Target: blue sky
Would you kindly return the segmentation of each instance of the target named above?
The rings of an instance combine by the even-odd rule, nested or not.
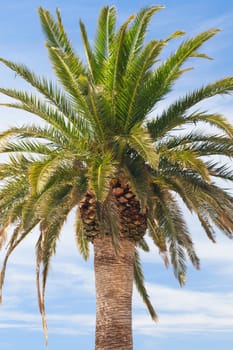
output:
[[[196,249],[201,261],[201,271],[194,271],[190,266],[186,286],[181,289],[174,278],[171,269],[165,269],[155,248],[143,258],[146,280],[151,299],[159,315],[160,320],[158,326],[152,322],[136,292],[134,294],[134,350],[155,350],[214,349],[231,350],[233,342],[233,243],[219,233],[217,245],[212,244],[205,236],[196,219],[187,213],[186,216],[196,244]],[[78,255],[73,236],[72,214],[63,229],[56,256],[53,258],[47,289],[46,305],[49,330],[49,350],[60,350],[66,348],[92,350],[94,346],[95,303],[93,265],[92,257],[86,264]],[[221,32],[204,46],[204,51],[215,59],[212,61],[196,59],[191,62],[195,70],[188,73],[179,81],[174,91],[158,108],[162,108],[175,97],[194,88],[228,75],[233,75],[233,1],[207,0],[203,1],[167,0],[160,2],[167,7],[158,13],[153,20],[148,33],[149,38],[162,38],[179,29],[186,30],[188,37],[208,28],[221,28]],[[98,11],[107,1],[75,0],[50,0],[46,1],[28,0],[2,0],[0,6],[0,56],[24,63],[39,73],[51,77],[52,75],[37,14],[37,8],[40,4],[54,12],[56,7],[60,7],[66,28],[78,52],[83,56],[77,20],[81,17],[87,25],[89,36],[93,37]],[[5,350],[28,349],[40,350],[45,348],[37,302],[35,283],[34,247],[36,238],[36,230],[14,254],[9,262],[4,290],[4,300],[0,310],[0,348]],[[32,120],[33,116],[0,108],[0,131],[14,124],[19,125]],[[224,113],[233,123],[233,97],[218,97],[205,102],[204,108]],[[120,23],[129,15],[151,1],[129,1],[119,0],[109,3],[117,5]],[[28,86],[4,67],[0,66],[0,86],[23,88]],[[174,51],[179,41],[176,40],[166,49],[165,54]],[[0,102],[4,101],[4,97],[0,95]]]

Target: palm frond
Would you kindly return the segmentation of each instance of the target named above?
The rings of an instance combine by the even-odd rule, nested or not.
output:
[[[87,239],[86,235],[85,235],[82,221],[79,215],[79,212],[76,213],[75,222],[75,233],[77,245],[80,253],[84,259],[84,260],[88,260],[89,256],[89,242]]]
[[[129,29],[127,34],[130,39],[131,43],[130,48],[130,54],[128,60],[130,63],[130,60],[133,56],[139,54],[137,53],[141,50],[147,31],[148,25],[153,15],[160,10],[164,8],[164,6],[160,5],[156,5],[158,6],[145,7],[140,10],[137,14],[130,29]]]
[[[97,94],[92,90],[90,86],[88,87],[89,95],[88,104],[92,118],[92,124],[94,128],[97,132],[95,134],[96,138],[98,138],[100,142],[101,143],[105,143],[105,139],[106,139],[104,131],[103,118],[103,116],[105,113],[102,115],[101,110],[98,109],[100,100],[98,94]]]
[[[8,245],[8,248],[4,258],[3,261],[0,274],[0,303],[2,303],[2,291],[5,279],[5,274],[8,260],[10,256],[16,245],[15,244],[15,243],[17,240],[19,233],[19,227],[15,228]]]
[[[193,143],[191,146],[192,149],[197,152],[201,156],[213,156],[218,155],[226,157],[232,158],[233,154],[233,146],[231,138],[221,137],[212,138],[211,135],[207,141],[207,139],[196,143]]]
[[[106,67],[106,75],[108,79],[108,83],[106,83],[109,93],[111,100],[111,104],[112,114],[114,119],[116,118],[116,114],[115,97],[116,99],[118,89],[121,84],[122,80],[122,74],[127,64],[126,60],[127,56],[125,52],[127,49],[125,39],[126,34],[128,25],[132,21],[135,16],[131,15],[126,22],[122,25],[117,33],[114,38],[114,40],[111,46],[111,54]]]
[[[6,223],[6,225],[2,226],[4,225],[0,225],[0,251],[2,248],[5,244],[7,240],[7,233],[11,223]]]
[[[102,225],[103,231],[101,232],[105,232],[108,234],[106,231],[106,227],[108,231],[109,229],[109,233],[111,236],[113,246],[117,255],[120,250],[120,234],[119,236],[121,226],[118,208],[114,199],[110,197],[110,198],[104,202],[101,206],[101,216],[99,216],[100,228]]]
[[[185,222],[178,204],[168,192],[164,191],[159,194],[160,201],[157,206],[156,210],[157,214],[157,219],[160,227],[158,228],[163,231],[168,242],[171,259],[175,276],[178,280],[181,285],[185,284],[186,268],[186,252],[195,268],[199,269],[199,260],[195,252],[192,241]]]
[[[148,203],[148,198],[151,198],[151,187],[152,177],[150,173],[140,157],[136,156],[131,152],[127,158],[123,161],[122,170],[129,182],[133,192],[135,193],[140,202],[142,210],[146,210]]]
[[[86,191],[87,187],[80,178],[80,183],[77,178],[74,186],[70,185],[71,179],[67,176],[69,176],[69,172],[61,173],[59,179],[59,176],[55,177],[44,190],[44,191],[39,194],[31,191],[24,205],[21,216],[21,224],[22,228],[26,230],[31,225],[31,221],[35,219],[39,219],[40,220],[46,216],[48,221],[50,216],[52,221],[54,214],[53,209],[55,209],[65,201],[73,201],[77,204],[83,196]]]
[[[160,88],[159,92],[155,93],[155,97],[156,95],[160,98],[166,93],[168,92],[173,82],[181,73],[180,69],[184,62],[190,57],[192,57],[193,53],[207,41],[212,37],[220,31],[217,29],[211,29],[213,30],[208,30],[201,33],[192,38],[188,39],[181,44],[175,53],[168,58],[162,65],[157,68],[155,72],[154,80],[156,83],[156,78],[163,77],[163,84]]]
[[[173,39],[180,37],[186,34],[184,31],[180,30],[176,31],[169,35],[167,39],[166,38],[166,42],[168,42]]]
[[[208,237],[215,243],[215,233],[213,225],[217,227],[230,238],[232,238],[233,231],[232,222],[232,197],[225,191],[211,183],[207,183],[194,173],[186,173],[183,171],[179,171],[175,172],[173,168],[173,171],[168,171],[167,174],[173,175],[175,180],[172,181],[175,182],[180,181],[180,186],[184,187],[182,192],[177,188],[177,192],[184,201],[188,208],[191,207],[192,211],[196,213]]]
[[[95,73],[98,74],[98,71],[101,70],[104,63],[104,60],[108,58],[110,53],[110,46],[111,46],[114,39],[115,32],[116,18],[116,9],[114,6],[108,7],[110,6],[105,6],[101,9],[98,20],[98,24],[94,44],[96,63],[98,64],[98,68]]]
[[[195,212],[197,213],[197,216],[208,238],[214,243],[216,243],[216,234],[212,224],[210,222],[207,215],[197,208],[195,208]]]
[[[124,23],[120,28],[115,38],[112,49],[113,60],[113,64],[112,85],[112,91],[114,94],[117,90],[117,85],[119,82],[119,78],[121,74],[124,69],[126,65],[125,58],[124,46],[125,42],[124,40],[126,35],[126,31],[129,24],[135,17],[135,15],[131,15]]]
[[[18,219],[18,214],[20,218],[20,210],[27,196],[28,192],[28,184],[25,176],[16,176],[12,178],[4,181],[3,185],[1,186],[0,193],[0,225],[4,227],[8,225],[8,223],[15,223]]]
[[[233,172],[229,164],[225,164],[220,166],[219,165],[218,163],[210,162],[208,162],[207,165],[208,170],[211,176],[216,177],[218,177],[222,179],[227,180],[233,181]]]
[[[221,94],[229,94],[233,89],[233,77],[229,77],[217,81],[199,89],[191,93],[186,95],[182,98],[175,102],[155,120],[148,122],[147,126],[150,131],[152,138],[155,140],[163,136],[170,131],[176,127],[191,122],[195,123],[195,118],[192,113],[190,116],[187,114],[189,109],[205,99]],[[212,114],[212,122],[210,114],[209,118],[211,122],[225,131],[228,134],[232,135],[232,126],[221,116],[217,114],[215,118]],[[208,121],[208,115],[202,113],[196,115],[196,121],[198,121],[198,115],[200,116],[200,121]]]
[[[178,175],[177,178],[169,179],[168,182],[173,190],[179,195],[183,202],[191,212],[196,214],[205,232],[210,240],[215,243],[215,239],[216,235],[213,225],[210,221],[207,213],[205,209],[205,205],[203,208],[203,203],[206,199],[204,195],[201,195],[201,190],[195,185],[195,192],[193,189],[192,183],[183,178]]]
[[[83,71],[81,64],[77,64],[76,61],[73,61],[73,58],[69,59],[69,55],[68,55],[57,48],[52,46],[47,45],[48,50],[50,58],[53,63],[53,67],[59,80],[64,87],[67,92],[71,95],[81,108],[84,108],[85,104],[80,89],[78,82],[79,78],[82,77]]]
[[[4,162],[5,163],[0,164],[0,180],[9,181],[7,180],[14,179],[19,176],[26,175],[29,164],[35,160],[32,158],[28,158],[21,154],[17,154],[15,155],[9,155],[9,157],[8,161]]]
[[[16,74],[20,76],[39,92],[41,94],[53,105],[61,112],[65,119],[67,118],[79,131],[90,133],[88,121],[84,118],[82,114],[82,110],[78,110],[78,106],[76,106],[69,96],[62,91],[54,82],[50,81],[44,77],[40,77],[38,76],[23,64],[18,64],[14,62],[0,58],[0,62],[4,63],[7,67],[14,71]]]
[[[100,157],[95,157],[97,158],[93,159],[92,166],[90,170],[89,175],[90,187],[94,192],[98,201],[102,202],[105,200],[110,188],[110,181],[114,176],[114,174],[116,170],[116,162],[114,162],[112,153],[111,152],[107,152]]]
[[[145,128],[144,128],[139,125],[135,125],[131,130],[128,140],[129,145],[145,160],[145,162],[149,164],[152,168],[157,169],[159,158],[152,140],[151,139]]]
[[[63,57],[65,62],[69,67],[75,77],[78,78],[80,74],[85,73],[85,69],[81,61],[75,53],[68,38],[63,26],[61,18],[59,8],[56,12],[57,16],[57,21],[53,18],[49,11],[45,10],[40,6],[38,10],[40,17],[42,28],[47,40],[48,49],[53,48],[58,50]],[[56,63],[52,60],[55,70]]]
[[[201,33],[192,38],[188,39],[182,43],[174,54],[172,55],[159,66],[155,68],[154,72],[148,80],[146,84],[141,87],[140,94],[138,97],[138,105],[142,105],[144,101],[148,101],[147,102],[144,107],[144,114],[151,112],[157,102],[163,98],[170,91],[173,86],[174,82],[186,71],[190,70],[190,68],[182,68],[183,64],[192,56],[192,54],[208,40],[216,34],[220,30],[212,29]]]
[[[35,140],[29,141],[31,140],[24,140],[16,142],[10,141],[5,140],[5,143],[4,140],[0,146],[0,152],[3,153],[28,153],[32,153],[40,155],[47,155],[51,154],[57,150],[53,145],[47,145],[39,142]]]
[[[149,245],[148,244],[144,238],[142,238],[138,243],[139,249],[140,247],[143,251],[148,252],[150,251]]]
[[[64,133],[70,136],[72,136],[69,130],[73,130],[73,126],[68,120],[67,122],[61,113],[60,113],[40,99],[35,95],[24,92],[11,89],[2,89],[1,87],[0,92],[21,102],[20,104],[14,103],[8,103],[0,104],[7,107],[17,108],[39,116],[43,120]]]
[[[216,127],[228,135],[232,140],[233,136],[233,128],[226,118],[219,114],[196,113],[195,113],[194,113],[189,116],[186,119],[187,122],[191,122],[195,123],[199,121],[210,124],[212,126]]]
[[[166,236],[164,233],[166,233],[157,225],[159,224],[155,217],[154,219],[155,214],[153,211],[152,214],[150,208],[148,211],[148,217],[147,221],[148,225],[148,233],[149,235],[152,239],[154,243],[159,249],[160,256],[161,256],[165,265],[165,267],[168,267],[169,265],[169,261],[167,253],[167,249]]]
[[[192,171],[196,171],[197,172],[202,176],[205,181],[210,182],[210,176],[207,168],[205,162],[201,159],[199,158],[199,154],[195,151],[194,150],[183,147],[184,148],[176,149],[172,149],[168,151],[160,152],[161,158],[163,157],[166,158],[167,162],[169,162],[172,164],[176,164],[177,167],[180,167],[180,169],[192,169]]]
[[[62,23],[60,14],[60,10],[57,8],[56,12],[57,16],[57,23],[49,11],[44,9],[40,7],[39,6],[38,11],[40,18],[42,29],[50,46],[57,47],[66,52],[71,52],[72,50],[71,45],[64,30]]]
[[[84,23],[80,20],[79,22],[81,35],[84,47],[87,63],[90,75],[92,77],[93,83],[95,80],[95,76],[97,71],[96,67],[96,58],[89,43],[87,34],[86,29]]]
[[[49,126],[44,128],[40,126],[34,125],[24,125],[26,126],[16,127],[12,127],[7,130],[0,133],[0,142],[1,144],[4,139],[14,138],[14,139],[18,138],[20,139],[29,138],[42,139],[48,141],[50,141],[58,147],[60,147],[60,148],[69,146],[69,139],[62,133],[54,128]]]
[[[167,148],[168,152],[172,149],[178,150],[187,148],[192,150],[196,152],[200,156],[213,155],[223,155],[227,157],[231,157],[233,148],[232,141],[230,137],[215,135],[207,135],[199,132],[197,133],[192,132],[181,136],[174,135],[169,137],[163,138],[158,142],[156,144],[157,149],[159,153],[164,153]]]
[[[145,47],[138,57],[134,57],[128,64],[124,79],[125,83],[122,88],[122,92],[125,96],[127,91],[128,97],[124,96],[126,107],[122,110],[126,117],[124,121],[124,131],[129,130],[135,123],[142,122],[146,115],[140,113],[141,106],[137,106],[137,97],[140,92],[141,87],[143,83],[145,83],[148,77],[148,73],[150,69],[156,61],[157,56],[158,56],[165,44],[163,41],[150,41]],[[121,97],[121,94],[119,94],[119,102]]]
[[[16,178],[20,171],[20,175],[25,175],[27,171],[28,165],[30,162],[26,157],[20,154],[19,156],[18,154],[13,156],[11,155],[7,161],[1,164],[0,165],[0,180],[8,181],[8,180],[12,179],[12,180]]]
[[[48,183],[55,174],[62,170],[62,168],[66,166],[67,162],[69,161],[68,156],[68,155],[63,152],[56,153],[54,152],[51,156],[46,158],[44,161],[38,162],[34,162],[29,168],[29,178],[30,184],[32,188],[32,191],[36,193],[40,193],[44,190]],[[64,155],[66,155],[65,161],[64,159]],[[71,157],[70,161],[74,160]]]
[[[37,243],[36,256],[37,264],[37,283],[38,299],[39,307],[42,317],[42,323],[46,341],[47,344],[48,340],[48,335],[46,319],[45,312],[45,304],[44,304],[46,284],[52,255],[56,254],[56,244],[61,231],[63,225],[66,219],[68,214],[74,205],[75,204],[72,199],[72,197],[68,195],[68,201],[67,196],[62,199],[52,211],[48,216],[43,218],[40,223],[40,229],[41,233]],[[41,273],[40,271],[41,264],[43,266],[43,270]]]
[[[136,249],[135,253],[134,266],[134,281],[137,289],[150,314],[152,319],[155,321],[159,320],[158,319],[158,317],[149,299],[144,283],[144,277],[140,261],[139,253],[138,253]]]
[[[43,251],[42,244],[44,237],[43,232],[41,232],[41,233],[38,240],[36,244],[36,285],[37,289],[38,303],[39,309],[42,319],[42,326],[45,338],[45,343],[47,347],[48,344],[48,331],[46,315],[45,308],[44,296],[42,291],[41,282],[41,266],[43,258]]]
[[[233,199],[231,195],[226,191],[220,188],[213,184],[209,185],[211,186],[207,186],[204,192],[205,203],[202,198],[202,211],[206,213],[207,215],[218,228],[230,238],[233,238],[233,221],[232,217],[233,203]]]

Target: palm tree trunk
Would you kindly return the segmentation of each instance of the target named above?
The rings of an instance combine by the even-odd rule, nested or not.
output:
[[[133,276],[134,255],[135,251],[135,244],[125,238],[120,240],[121,248],[117,255],[112,245],[111,237],[107,236],[103,237],[96,237],[94,240],[94,262],[95,268],[96,290],[96,350],[133,350],[132,331],[132,298]]]

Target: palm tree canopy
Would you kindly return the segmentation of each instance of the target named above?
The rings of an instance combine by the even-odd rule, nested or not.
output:
[[[9,154],[8,160],[0,165],[0,246],[5,244],[7,231],[12,227],[1,275],[2,288],[8,256],[35,227],[39,227],[39,235],[36,247],[37,282],[40,311],[44,317],[44,294],[51,256],[56,252],[56,243],[64,222],[72,209],[76,207],[75,231],[79,249],[84,258],[89,258],[89,241],[80,217],[79,206],[86,194],[95,199],[99,223],[111,235],[114,246],[118,249],[119,237],[118,211],[109,192],[119,182],[125,182],[140,201],[141,210],[147,217],[147,233],[159,250],[166,265],[170,262],[181,285],[185,283],[186,263],[187,256],[195,267],[199,269],[199,260],[195,252],[192,240],[179,203],[180,199],[188,209],[198,217],[206,234],[214,243],[216,227],[232,239],[233,227],[233,203],[231,195],[216,184],[214,179],[233,180],[228,164],[219,164],[212,156],[219,155],[229,159],[233,156],[233,128],[223,115],[211,113],[194,107],[201,101],[220,94],[230,94],[233,90],[233,77],[227,77],[207,85],[180,97],[161,113],[156,112],[157,103],[165,98],[179,77],[188,70],[184,65],[191,57],[209,58],[198,49],[217,33],[217,29],[207,30],[183,41],[174,53],[162,62],[159,59],[161,51],[172,40],[185,34],[181,31],[174,32],[168,38],[145,41],[148,25],[152,17],[162,6],[143,7],[136,15],[132,15],[118,28],[116,24],[117,15],[115,7],[104,6],[100,11],[94,43],[90,45],[84,23],[80,21],[80,29],[87,61],[82,61],[71,45],[64,28],[59,10],[54,18],[47,9],[39,8],[39,14],[51,63],[57,78],[57,84],[34,73],[24,65],[0,57],[0,61],[20,76],[34,88],[35,92],[26,92],[8,88],[0,88],[0,92],[15,101],[3,105],[32,113],[44,121],[37,125],[31,124],[10,128],[0,134],[0,152]],[[145,289],[138,251],[135,260],[135,279],[136,285],[152,316],[157,318]],[[202,133],[198,127],[200,123],[214,126],[215,133]],[[141,236],[134,239],[139,247],[148,252],[149,246]],[[176,128],[184,128],[187,132],[178,133]],[[186,127],[192,125],[192,131]]]

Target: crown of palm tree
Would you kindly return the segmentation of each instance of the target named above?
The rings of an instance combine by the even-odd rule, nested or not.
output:
[[[4,245],[9,227],[13,226],[1,274],[1,288],[3,284],[7,260],[11,253],[36,226],[41,228],[36,247],[37,283],[40,309],[45,327],[44,308],[44,293],[51,256],[56,252],[56,243],[63,225],[70,211],[76,207],[76,235],[79,249],[84,258],[88,258],[89,242],[80,216],[79,205],[88,193],[94,197],[99,224],[107,227],[117,250],[119,234],[118,209],[110,195],[114,180],[127,184],[140,202],[141,211],[146,213],[148,235],[159,249],[166,265],[171,261],[175,275],[181,284],[185,283],[186,257],[190,259],[195,267],[199,269],[199,260],[195,252],[192,240],[179,203],[179,197],[189,210],[197,216],[209,238],[215,242],[215,226],[231,238],[233,229],[233,198],[215,183],[213,179],[233,180],[233,175],[227,164],[221,165],[209,156],[218,156],[233,157],[233,128],[223,115],[192,109],[201,101],[220,94],[230,94],[233,90],[233,77],[224,78],[180,97],[161,113],[156,112],[157,103],[166,97],[179,77],[188,70],[184,65],[191,57],[209,58],[204,54],[199,52],[199,48],[219,31],[215,29],[208,30],[184,41],[175,52],[162,62],[158,61],[161,51],[172,39],[182,36],[185,32],[177,31],[165,39],[145,41],[146,31],[151,18],[162,6],[146,7],[130,17],[120,28],[116,28],[116,8],[105,6],[100,12],[94,44],[90,45],[84,24],[80,21],[80,27],[86,58],[85,64],[75,52],[65,32],[58,9],[54,18],[46,9],[38,8],[41,24],[47,40],[46,45],[58,84],[34,73],[24,65],[1,58],[0,61],[35,88],[36,93],[0,88],[1,93],[12,98],[16,101],[3,105],[36,114],[44,123],[13,127],[0,134],[0,151],[9,155],[8,160],[0,165],[0,178],[2,182],[0,193],[0,244]],[[135,260],[135,283],[154,320],[156,315],[146,292],[138,251]],[[201,122],[215,127],[216,134],[203,132],[196,128]],[[149,247],[143,237],[137,240],[138,246],[148,252]],[[191,125],[194,130],[179,134],[176,130]]]

